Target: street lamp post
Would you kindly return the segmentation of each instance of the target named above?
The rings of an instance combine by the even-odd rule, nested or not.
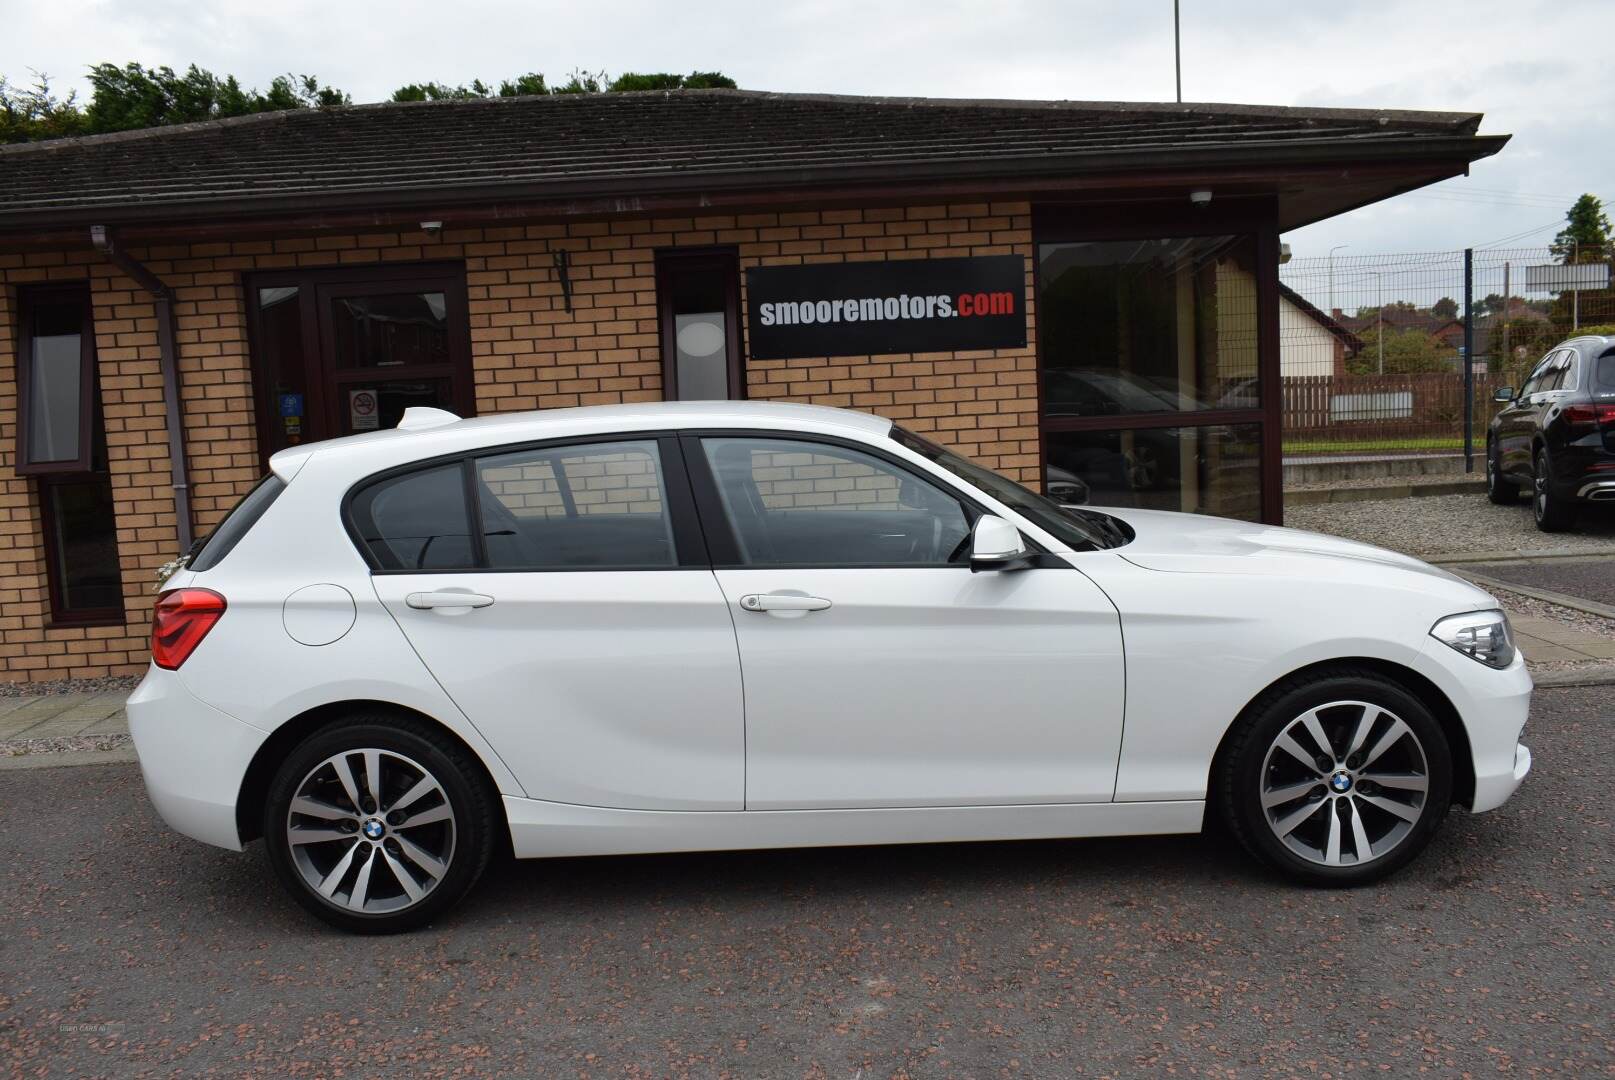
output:
[[[1329,314],[1333,318],[1335,307],[1334,270],[1334,251],[1349,247],[1349,244],[1339,244],[1330,248],[1328,252],[1328,282]]]
[[[1384,331],[1383,308],[1383,272],[1371,271],[1363,271],[1375,277],[1376,281],[1376,327],[1377,349],[1377,374],[1384,375],[1384,344],[1383,339]]]

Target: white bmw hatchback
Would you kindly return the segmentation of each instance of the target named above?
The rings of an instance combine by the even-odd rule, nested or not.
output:
[[[383,932],[422,924],[459,900],[507,842],[518,857],[1194,832],[1212,811],[1262,860],[1308,883],[1355,885],[1405,865],[1428,841],[1453,802],[1479,813],[1503,804],[1531,767],[1521,735],[1532,685],[1495,600],[1468,583],[1402,555],[1315,534],[1183,514],[1065,508],[875,416],[806,406],[686,402],[461,419],[413,409],[398,428],[280,452],[262,480],[167,583],[154,612],[153,664],[127,709],[145,780],[158,811],[178,832],[231,850],[261,836],[287,889],[314,913],[346,929]]]

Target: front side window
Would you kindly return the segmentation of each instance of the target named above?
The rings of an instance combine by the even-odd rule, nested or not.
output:
[[[972,516],[959,499],[910,472],[875,455],[836,445],[760,437],[709,437],[701,443],[738,546],[741,562],[748,567],[799,566],[862,567],[967,565]]]
[[[479,507],[489,570],[506,570],[663,568],[675,565],[677,558],[657,443],[646,440],[527,450],[479,459],[476,464]]]
[[[923,456],[1012,509],[1075,550],[1091,550],[1112,546],[1118,541],[1103,518],[1068,508],[962,456],[904,429],[893,427],[891,437],[901,445]]]

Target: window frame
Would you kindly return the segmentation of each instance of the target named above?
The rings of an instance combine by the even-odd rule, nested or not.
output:
[[[675,321],[670,284],[674,273],[680,270],[717,270],[725,274],[725,345],[729,400],[747,400],[745,356],[743,352],[740,304],[740,270],[738,249],[726,245],[659,249],[654,254],[659,346],[662,360],[662,400],[667,401],[685,400],[678,393]]]
[[[65,569],[59,558],[53,501],[56,497],[55,488],[93,480],[105,483],[110,490],[111,480],[109,473],[88,470],[73,474],[52,473],[39,476],[37,482],[50,614],[49,625],[55,627],[122,626],[126,621],[126,609],[122,602],[123,576],[120,551],[118,555],[119,603],[115,606],[68,609],[65,586]],[[114,549],[118,548],[114,526]]]
[[[779,563],[760,565],[744,561],[742,550],[701,442],[708,438],[746,438],[819,444],[858,451],[872,457],[958,501],[964,509],[972,530],[980,516],[996,513],[957,484],[944,483],[883,448],[854,439],[813,432],[738,427],[683,430],[680,434],[686,465],[715,570],[790,570],[811,569],[834,570],[970,570],[970,560],[940,564],[890,563],[875,564]],[[1047,550],[1021,529],[1028,553],[1042,556]]]
[[[89,282],[20,286],[17,292],[18,332],[16,355],[18,438],[14,470],[19,475],[44,476],[93,472],[94,428],[96,424],[96,359],[93,312]],[[34,309],[42,296],[52,302],[75,301],[80,308],[80,355],[78,452],[76,458],[47,462],[33,462],[30,457]]]
[[[339,512],[350,540],[373,576],[430,575],[662,572],[712,568],[677,432],[662,430],[640,430],[576,435],[475,448],[416,460],[368,475],[353,483],[344,494]],[[481,528],[481,505],[477,472],[478,460],[522,453],[632,441],[656,443],[676,557],[671,564],[646,566],[567,566],[544,568],[497,568],[489,565],[485,536]],[[360,491],[398,477],[456,464],[461,470],[467,533],[471,536],[475,566],[443,569],[392,568],[382,567],[361,534],[352,508]]]
[[[1083,417],[1050,417],[1046,411],[1043,374],[1046,364],[1044,335],[1035,335],[1039,485],[1047,485],[1049,432],[1217,426],[1255,423],[1259,428],[1259,516],[1264,523],[1283,525],[1282,451],[1283,406],[1278,277],[1279,237],[1276,198],[1232,196],[1205,207],[1173,203],[1140,203],[1119,208],[1112,202],[1035,203],[1032,208],[1033,294],[1041,304],[1043,289],[1041,247],[1045,244],[1184,238],[1230,234],[1253,237],[1257,328],[1257,406]]]

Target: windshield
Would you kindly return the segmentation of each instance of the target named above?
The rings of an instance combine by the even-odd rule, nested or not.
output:
[[[957,454],[895,425],[890,436],[901,445],[923,456],[1009,507],[1075,550],[1095,550],[1118,546],[1126,541],[1127,534],[1107,516],[1098,513],[1066,509],[1059,504]]]

